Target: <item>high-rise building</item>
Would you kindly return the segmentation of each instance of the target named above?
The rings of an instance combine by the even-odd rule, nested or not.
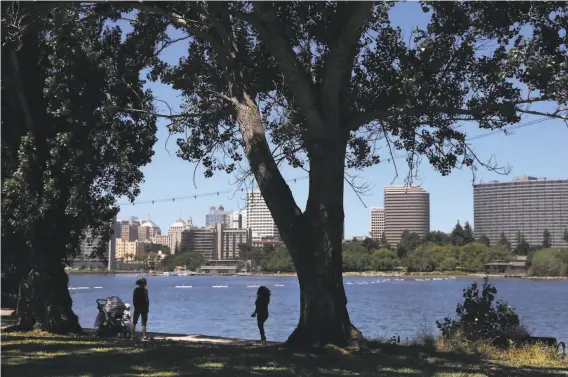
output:
[[[234,260],[239,258],[239,245],[243,244],[246,245],[251,245],[252,239],[251,229],[226,228],[223,224],[219,223],[216,226],[216,232],[215,253],[214,258],[218,260]]]
[[[206,219],[205,226],[213,226],[218,223],[222,223],[226,226],[230,226],[232,216],[231,212],[225,210],[223,206],[220,206],[217,208],[213,206],[209,208],[209,213],[206,214]]]
[[[568,229],[568,179],[551,179],[522,176],[508,182],[493,181],[486,183],[473,185],[474,199],[474,231],[477,237],[484,234],[489,238],[492,244],[497,243],[503,232],[514,248],[516,244],[516,232],[520,232],[531,246],[542,246],[544,230],[549,230],[551,237],[551,247],[564,247],[568,246],[563,240],[564,231]]]
[[[242,224],[242,228],[249,228],[248,225],[248,220],[247,222],[248,217],[247,215],[248,213],[246,209],[241,211],[240,210]]]
[[[397,186],[385,186],[384,193],[384,198],[385,230],[387,241],[392,245],[398,245],[402,234],[405,230],[416,233],[422,237],[430,230],[430,204],[429,193],[419,187]]]
[[[130,217],[121,222],[121,239],[126,242],[132,242],[138,240],[138,227],[140,224],[137,217]]]
[[[380,240],[382,236],[385,231],[385,211],[383,207],[370,207],[370,237],[375,240]]]
[[[182,250],[182,244],[185,240],[185,232],[189,230],[189,227],[185,221],[181,219],[179,219],[171,225],[168,230],[169,242],[170,252],[173,254]]]
[[[215,227],[191,227],[190,229],[183,232],[183,236],[181,250],[186,251],[197,252],[203,255],[206,260],[210,260],[214,259],[216,239],[216,231]]]
[[[159,227],[155,223],[150,220],[144,222],[139,226],[138,227],[138,240],[142,241],[146,241],[151,239],[157,236],[157,235],[161,235],[161,231]]]
[[[234,229],[241,229],[245,228],[243,225],[242,216],[241,212],[235,211],[231,213],[230,223],[229,223],[228,227]]]
[[[247,194],[247,227],[252,230],[252,236],[253,240],[260,240],[264,237],[268,237],[279,238],[279,233],[275,223],[262,195],[260,191],[249,191]]]

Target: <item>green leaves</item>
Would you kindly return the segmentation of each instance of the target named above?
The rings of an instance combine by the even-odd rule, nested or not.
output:
[[[30,256],[29,263],[39,263],[43,258],[63,261],[76,255],[85,229],[90,229],[91,238],[102,236],[99,255],[103,252],[111,233],[107,222],[117,213],[116,200],[123,195],[132,200],[138,193],[143,176],[139,169],[150,161],[156,132],[154,109],[150,93],[145,92],[138,75],[145,63],[130,54],[128,45],[121,43],[121,30],[105,23],[89,8],[81,8],[79,4],[54,4],[47,13],[40,3],[20,4],[20,11],[27,16],[21,20],[27,32],[22,34],[18,46],[3,38],[3,61],[2,74],[6,79],[3,88],[2,117],[3,121],[2,138],[3,179],[2,190],[3,239],[10,250]],[[4,18],[1,25],[6,28],[14,19]],[[12,52],[15,59],[7,60]],[[21,96],[13,95],[19,91]]]

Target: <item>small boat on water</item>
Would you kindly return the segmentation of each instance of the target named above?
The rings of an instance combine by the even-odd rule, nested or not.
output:
[[[259,285],[247,285],[247,288],[258,288],[261,286]]]
[[[96,286],[92,288],[96,289],[101,289],[104,287],[100,286]]]
[[[70,287],[67,289],[72,290],[85,290],[90,288],[88,287]]]
[[[283,287],[286,285],[280,284],[276,284],[273,286],[278,287]]]
[[[176,285],[175,288],[192,288],[192,286],[190,285]]]
[[[352,285],[355,283],[351,282],[347,282],[346,285]]]
[[[224,284],[225,285],[213,285],[212,288],[228,288],[228,285]]]

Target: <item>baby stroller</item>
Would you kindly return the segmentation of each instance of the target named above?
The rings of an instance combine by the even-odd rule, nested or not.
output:
[[[118,296],[112,296],[105,299],[96,299],[98,314],[95,323],[95,335],[103,337],[113,337],[118,336],[128,338],[132,336],[132,328],[130,318],[130,308],[129,304],[125,304]]]

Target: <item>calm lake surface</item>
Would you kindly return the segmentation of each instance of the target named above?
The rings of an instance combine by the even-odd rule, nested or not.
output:
[[[268,340],[284,341],[294,329],[299,317],[299,290],[296,277],[179,277],[147,277],[150,300],[148,331],[206,335],[257,339],[256,319],[249,317],[253,310],[257,287],[247,287],[253,285],[266,285],[271,291],[270,316],[265,326]],[[392,336],[398,334],[402,338],[415,336],[421,329],[428,328],[438,333],[434,322],[448,315],[454,316],[456,304],[462,300],[462,290],[476,280],[482,282],[482,278],[458,278],[453,280],[417,281],[413,278],[407,278],[403,281],[383,281],[387,278],[361,278],[345,277],[346,289],[351,320],[367,337]],[[494,278],[489,280],[498,290],[497,298],[506,300],[516,309],[522,320],[536,336],[552,336],[568,342],[568,281],[535,281],[516,279]],[[70,289],[74,309],[83,327],[92,328],[97,312],[96,299],[115,295],[130,303],[137,276],[71,275],[69,287],[89,287],[89,289]],[[176,288],[175,285],[191,285],[193,288]],[[212,288],[225,283],[229,288]]]

